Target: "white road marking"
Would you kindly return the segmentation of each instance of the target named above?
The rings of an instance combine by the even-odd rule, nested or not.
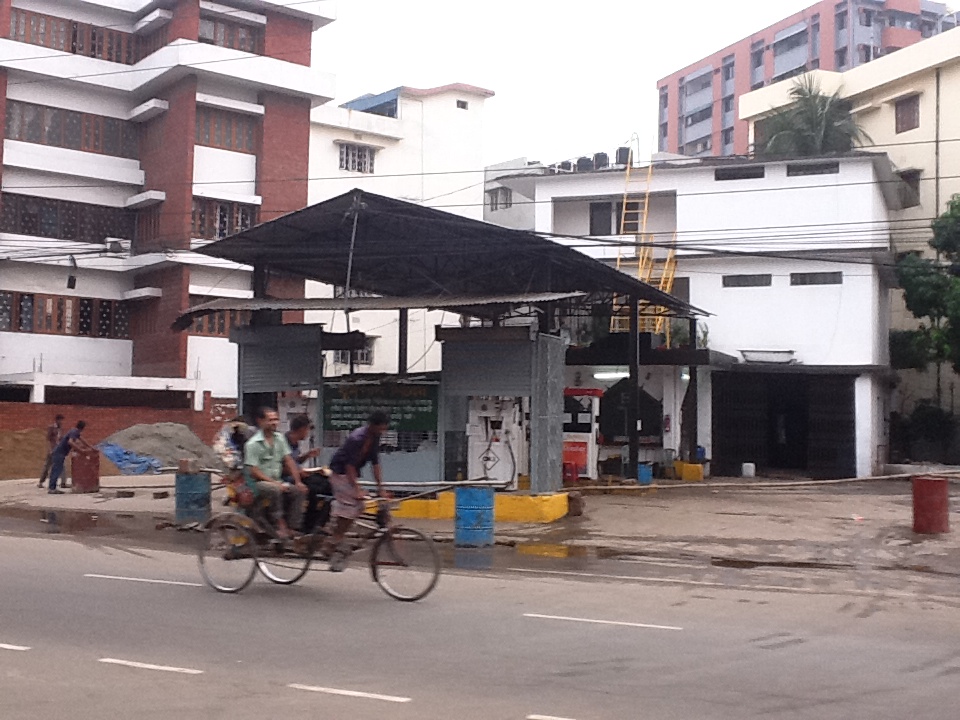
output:
[[[142,578],[96,574],[88,573],[83,576],[88,578],[112,580],[136,582],[143,583],[178,586],[193,587],[204,587],[199,583]]]
[[[632,627],[648,629],[654,629],[676,631],[682,631],[682,627],[639,623],[593,619],[564,616],[560,616],[530,613],[525,613],[524,617],[539,619],[557,620],[593,624]]]
[[[140,669],[169,672],[182,674],[195,675],[203,674],[204,671],[195,669],[166,666],[130,661],[111,658],[100,658],[98,662]]]
[[[622,562],[636,564],[646,564],[661,567],[699,569],[703,569],[707,566],[701,564],[667,561],[652,559],[635,558],[627,557],[617,558],[617,562]]]
[[[537,574],[606,579],[627,580],[642,582],[646,582],[714,587],[733,587],[719,582],[650,577],[644,576],[622,575],[550,570],[544,570],[525,568],[508,568],[508,571],[520,573]],[[791,590],[794,588],[773,586],[780,590]],[[742,586],[750,588],[756,588],[759,586]]]
[[[303,684],[289,684],[287,687],[294,689],[318,693],[358,698],[371,699],[396,703],[406,703],[411,702],[411,698],[386,695],[356,691],[332,688],[304,685]]]
[[[22,652],[31,650],[32,647],[15,645],[0,643],[0,649],[5,650],[14,651],[18,651]]]
[[[552,716],[535,714],[533,715],[528,715],[526,720],[573,720],[569,718],[564,718],[556,716]]]

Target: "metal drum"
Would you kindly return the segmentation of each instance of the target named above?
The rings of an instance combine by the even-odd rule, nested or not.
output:
[[[493,488],[456,488],[455,493],[455,545],[459,547],[488,547],[494,545],[494,500],[495,494]]]
[[[209,473],[177,473],[175,481],[175,522],[182,525],[187,523],[196,522],[202,523],[209,519],[211,511],[211,479]]]

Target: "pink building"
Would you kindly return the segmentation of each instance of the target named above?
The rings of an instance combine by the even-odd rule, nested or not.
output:
[[[749,151],[747,123],[737,120],[737,101],[742,94],[813,69],[844,71],[957,26],[959,14],[950,14],[943,3],[915,0],[824,0],[786,18],[659,81],[659,151],[695,156],[744,154]]]

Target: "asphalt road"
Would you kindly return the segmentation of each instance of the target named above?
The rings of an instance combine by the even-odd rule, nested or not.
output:
[[[528,718],[594,719],[861,718],[897,720],[954,717],[960,666],[960,617],[955,600],[903,584],[895,591],[872,587],[782,589],[752,581],[747,588],[726,574],[697,577],[686,567],[651,569],[612,560],[514,562],[514,555],[499,556],[492,570],[446,572],[434,594],[419,604],[401,604],[386,597],[359,567],[340,575],[315,571],[296,587],[275,587],[259,579],[240,596],[223,596],[202,586],[193,558],[178,549],[146,548],[115,538],[108,544],[13,533],[0,536],[0,719],[211,718],[499,719]]]

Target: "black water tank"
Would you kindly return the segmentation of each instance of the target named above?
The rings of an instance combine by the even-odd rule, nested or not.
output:
[[[599,170],[608,167],[609,163],[609,156],[605,153],[601,152],[595,154],[593,160],[595,168]]]
[[[573,168],[571,161],[563,161],[559,163],[560,170],[565,171],[571,171]]]
[[[580,157],[577,161],[577,172],[588,172],[594,170],[594,163],[592,158],[586,157]]]
[[[627,165],[630,161],[630,147],[619,147],[616,152],[616,164],[621,165]]]

